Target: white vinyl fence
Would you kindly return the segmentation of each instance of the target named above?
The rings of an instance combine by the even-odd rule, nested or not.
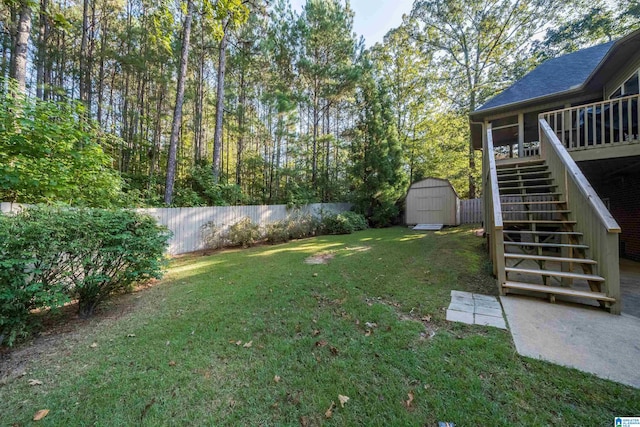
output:
[[[461,224],[467,224],[482,223],[482,198],[475,198],[477,199],[461,200],[460,203],[460,214]]]
[[[262,226],[285,219],[293,215],[312,215],[317,218],[330,213],[339,213],[351,209],[351,203],[318,203],[306,205],[298,208],[288,209],[286,205],[227,206],[173,208],[153,208],[135,209],[141,213],[145,213],[156,218],[159,224],[164,225],[172,231],[173,235],[169,242],[168,254],[175,255],[206,249],[203,233],[203,225],[209,224],[223,230],[227,228],[244,218],[248,217],[254,223]],[[17,212],[25,205],[2,202],[0,206],[0,211],[4,213]]]
[[[254,223],[262,226],[285,219],[292,215],[304,215],[309,214],[319,218],[329,213],[339,213],[350,209],[351,203],[318,203],[306,205],[299,208],[288,209],[286,205],[225,206],[205,207],[170,208],[155,208],[137,209],[138,212],[149,214],[157,219],[159,224],[164,225],[174,233],[169,243],[168,254],[175,255],[206,249],[203,233],[203,225],[208,224],[224,230],[247,216]]]

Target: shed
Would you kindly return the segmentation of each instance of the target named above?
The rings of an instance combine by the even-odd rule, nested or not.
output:
[[[460,225],[460,202],[457,194],[451,184],[448,180],[430,177],[414,183],[409,188],[406,198],[406,225],[427,224]]]

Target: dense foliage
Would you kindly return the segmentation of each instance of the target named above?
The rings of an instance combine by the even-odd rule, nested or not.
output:
[[[153,218],[126,210],[109,210],[86,208],[44,207],[33,207],[14,215],[0,215],[0,334],[10,345],[17,338],[27,333],[29,312],[34,309],[56,308],[73,299],[78,299],[78,313],[83,317],[91,316],[98,305],[105,301],[112,293],[130,291],[135,283],[161,276],[164,263],[164,253],[169,235],[166,230],[158,226]]]
[[[308,0],[294,11],[288,0],[160,1],[137,0],[89,2],[12,0],[0,3],[2,59],[0,63],[0,95],[2,127],[0,131],[0,188],[2,198],[25,202],[54,200],[73,204],[176,205],[284,203],[292,206],[313,202],[352,201],[373,225],[386,225],[395,214],[393,199],[411,183],[428,176],[450,179],[461,196],[478,197],[480,155],[471,148],[467,115],[544,59],[627,34],[640,24],[639,2],[628,0],[492,0],[416,0],[400,26],[388,32],[383,42],[365,49],[354,29],[354,11],[345,0]],[[363,167],[372,166],[382,174],[377,184],[364,181]],[[373,164],[385,149],[389,165]],[[391,183],[386,171],[390,167],[400,179]],[[18,85],[10,86],[7,77],[16,78]],[[81,101],[84,111],[68,100]],[[119,191],[121,178],[126,194]]]
[[[124,199],[121,189],[121,179],[112,167],[111,160],[103,151],[101,143],[105,143],[109,137],[103,134],[92,121],[86,119],[84,108],[78,103],[71,101],[45,101],[14,94],[0,97],[0,200],[32,203],[60,201],[77,205],[106,206],[122,203]]]

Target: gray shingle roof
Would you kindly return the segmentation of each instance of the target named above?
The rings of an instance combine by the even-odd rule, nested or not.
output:
[[[474,111],[482,111],[517,103],[558,93],[583,85],[587,79],[598,66],[615,42],[610,42],[584,49],[545,61],[507,89],[490,100]]]

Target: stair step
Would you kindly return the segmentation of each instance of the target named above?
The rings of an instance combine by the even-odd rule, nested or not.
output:
[[[504,288],[538,292],[577,297],[609,302],[615,302],[615,299],[607,296],[606,294],[599,292],[581,291],[564,287],[548,286],[518,282],[508,281],[502,285]]]
[[[532,170],[530,171],[519,171],[512,173],[506,173],[500,174],[499,173],[498,178],[513,177],[526,177],[540,175],[550,175],[551,173],[550,171],[546,170]]]
[[[512,219],[514,220],[508,219],[510,220],[503,220],[503,224],[524,224],[557,225],[575,225],[577,221],[569,220],[518,220]]]
[[[548,184],[544,185],[539,185],[517,186],[513,186],[501,187],[499,184],[499,189],[500,193],[505,192],[503,191],[519,190],[517,191],[524,190],[540,189],[547,188],[558,187],[558,185],[556,184]],[[526,193],[522,195],[529,195]],[[510,194],[506,194],[504,195],[508,195]],[[550,193],[545,193],[548,194]]]
[[[548,235],[570,235],[581,236],[584,234],[580,232],[566,231],[559,232],[557,231],[541,231],[535,230],[537,231],[529,230],[503,230],[503,233],[508,234],[525,234]]]
[[[545,193],[536,193],[516,194],[511,194],[501,195],[501,197],[524,197],[553,196],[560,196],[563,194],[559,192],[547,192]],[[553,201],[549,201],[547,202],[551,202]]]
[[[519,183],[537,182],[546,181],[553,181],[553,178],[526,178],[528,179],[507,180],[498,180],[498,182],[499,186],[504,184]]]
[[[544,204],[564,204],[567,202],[563,200],[555,201],[556,200],[551,200],[549,201],[543,201],[513,202],[502,202],[501,204],[502,206],[509,205],[525,205]]]
[[[536,275],[545,276],[551,276],[556,277],[599,282],[604,282],[604,278],[597,275],[568,272],[550,270],[530,269],[519,268],[509,267],[505,267],[505,271],[508,273],[515,273]]]
[[[564,213],[569,213],[572,211],[568,210],[523,210],[525,211],[517,210],[503,210],[502,213],[505,214],[540,214],[559,213],[563,214]]]
[[[545,160],[539,159],[532,159],[534,160],[524,161],[519,163],[513,164],[507,164],[497,165],[497,171],[512,170],[520,170],[533,168],[540,167],[547,167]]]
[[[590,246],[579,244],[571,244],[549,243],[525,242],[515,242],[505,241],[503,244],[511,246],[528,246],[532,247],[555,248],[567,248],[586,249]]]
[[[516,254],[518,253],[505,253],[505,258],[510,259],[519,259],[541,261],[564,262],[569,263],[571,262],[579,264],[583,264],[596,265],[598,262],[590,259],[578,258],[557,257],[544,255]]]

